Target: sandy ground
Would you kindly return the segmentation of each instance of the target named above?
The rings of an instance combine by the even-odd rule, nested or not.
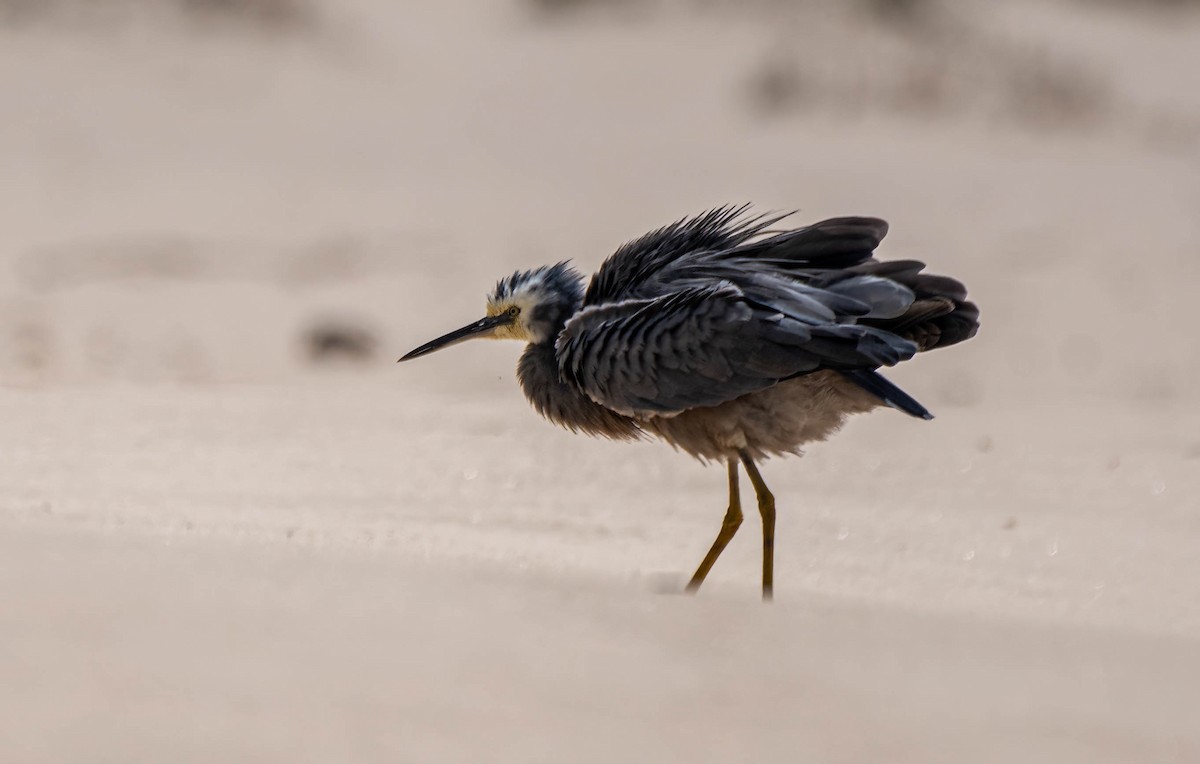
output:
[[[1200,402],[1193,382],[1200,368],[1191,304],[1200,276],[1200,15],[1054,2],[966,5],[899,20],[817,3],[690,6],[671,2],[553,14],[535,4],[334,2],[280,28],[111,1],[98,16],[62,0],[50,16],[0,16],[0,209],[0,745],[0,761],[475,761],[1192,762],[1200,759]],[[741,199],[817,217],[862,212],[893,221],[882,255],[920,258],[966,281],[984,313],[979,338],[898,368],[890,375],[938,414],[930,424],[885,411],[860,419],[801,459],[770,461],[763,470],[780,503],[775,605],[757,602],[758,537],[750,521],[696,598],[675,595],[712,540],[724,508],[724,475],[658,445],[591,442],[538,421],[511,379],[518,346],[481,343],[396,367],[401,352],[478,316],[491,283],[511,269],[571,257],[586,271],[626,238],[696,210]],[[334,320],[374,338],[356,362],[314,363],[307,333]]]

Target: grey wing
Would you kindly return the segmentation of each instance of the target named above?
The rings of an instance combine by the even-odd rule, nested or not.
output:
[[[886,222],[877,218],[844,217],[825,220],[811,225],[744,242],[728,250],[691,252],[665,265],[640,288],[644,291],[672,291],[680,287],[727,280],[741,288],[749,298],[786,312],[798,311],[826,321],[853,323],[862,318],[890,318],[901,314],[913,303],[913,292],[900,282],[861,269],[870,262],[874,251],[889,229]]]
[[[720,207],[690,218],[684,218],[646,234],[619,247],[601,266],[589,283],[583,304],[587,306],[631,298],[651,296],[648,292],[672,264],[699,253],[728,251],[753,239],[785,216],[747,216],[749,205]]]
[[[685,286],[730,279],[741,287],[748,273],[767,274],[803,282],[834,269],[846,268],[867,262],[889,228],[884,220],[862,217],[835,218],[769,235],[768,229],[788,215],[749,216],[746,206],[723,207],[662,227],[624,245],[605,261],[590,282],[583,303],[586,307],[626,299],[658,296]]]
[[[562,378],[602,405],[627,416],[671,415],[691,408],[713,406],[770,386],[788,378],[820,369],[872,369],[904,360],[916,352],[916,345],[880,329],[838,322],[834,312],[817,300],[810,313],[783,311],[750,298],[734,283],[720,282],[652,298],[632,299],[583,309],[567,323],[557,342],[556,353]],[[837,295],[826,293],[833,302]]]
[[[724,282],[737,286],[749,300],[762,307],[779,311],[806,323],[857,323],[859,319],[888,319],[901,315],[913,304],[914,292],[898,281],[860,269],[872,263],[871,255],[889,230],[886,221],[868,217],[840,217],[768,235],[767,228],[787,216],[745,217],[746,207],[725,207],[664,227],[623,246],[604,262],[588,286],[583,306],[598,306],[631,299],[647,299]]]

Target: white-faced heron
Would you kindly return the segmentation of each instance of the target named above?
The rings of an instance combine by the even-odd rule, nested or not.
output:
[[[889,228],[882,219],[855,217],[835,218],[792,230],[770,230],[786,216],[748,217],[745,206],[721,208],[663,227],[619,248],[584,287],[583,276],[563,262],[500,279],[488,301],[487,317],[415,349],[400,360],[413,359],[467,339],[483,337],[521,340],[528,343],[516,370],[523,391],[540,415],[573,431],[627,441],[653,435],[702,460],[724,460],[728,465],[729,503],[719,534],[686,588],[695,592],[743,520],[737,483],[739,462],[753,484],[763,525],[762,591],[767,600],[772,594],[775,502],[755,464],[769,456],[797,453],[802,445],[827,438],[852,414],[887,405],[924,420],[933,418],[922,405],[877,372],[924,351],[953,345],[975,335],[979,312],[957,280],[921,273],[924,264],[913,260],[880,262],[871,256]]]

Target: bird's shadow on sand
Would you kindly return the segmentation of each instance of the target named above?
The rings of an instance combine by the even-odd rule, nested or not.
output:
[[[646,590],[654,594],[663,595],[694,596],[695,592],[691,592],[685,589],[690,577],[680,571],[658,571],[647,574],[644,578],[642,584]]]

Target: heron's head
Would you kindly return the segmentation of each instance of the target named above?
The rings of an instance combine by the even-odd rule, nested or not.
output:
[[[460,342],[476,338],[513,339],[533,343],[553,341],[571,315],[578,310],[583,294],[583,277],[564,261],[555,265],[517,272],[500,280],[487,300],[487,315],[482,319],[421,346],[402,357],[401,361],[419,357]]]

